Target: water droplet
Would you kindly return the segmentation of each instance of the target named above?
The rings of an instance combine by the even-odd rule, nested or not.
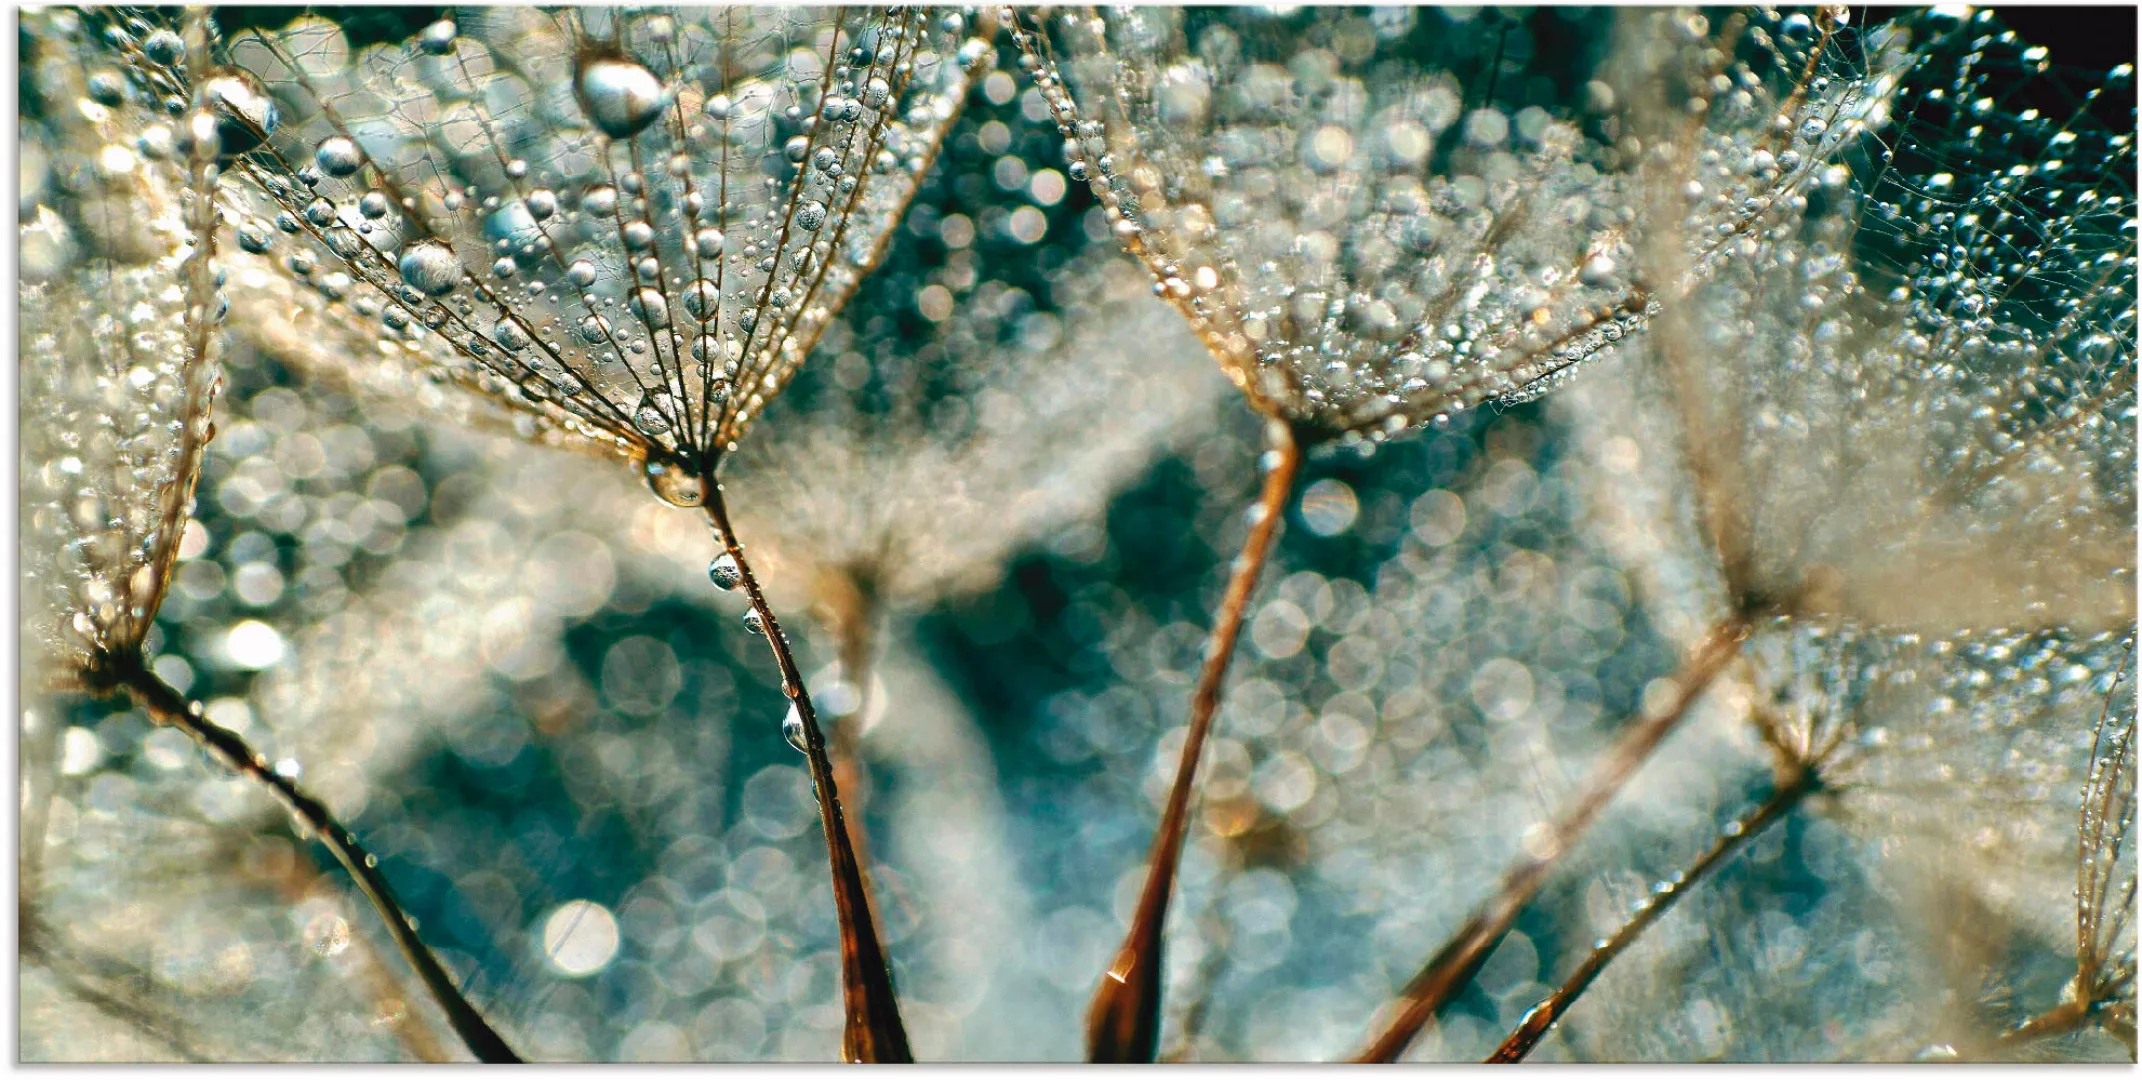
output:
[[[526,332],[512,319],[500,319],[493,328],[493,339],[496,344],[508,352],[519,352],[532,343]]]
[[[346,177],[355,173],[361,168],[363,161],[362,151],[354,141],[346,137],[337,135],[322,141],[316,149],[315,161],[321,171],[333,177]]]
[[[255,254],[263,254],[271,250],[273,237],[265,225],[257,221],[249,221],[240,225],[237,230],[237,237],[240,247],[246,251]]]
[[[584,289],[594,285],[596,278],[596,269],[592,262],[583,259],[576,261],[569,266],[565,275],[568,282],[578,288]]]
[[[556,194],[548,189],[537,189],[527,195],[524,201],[530,215],[538,221],[546,220],[556,213],[558,206]]]
[[[583,195],[581,205],[585,212],[600,217],[609,217],[615,213],[618,203],[618,191],[613,187],[605,185],[590,190]]]
[[[634,415],[635,426],[643,433],[652,436],[658,436],[668,431],[672,427],[672,422],[656,394],[650,392],[641,401]]]
[[[747,630],[753,635],[764,636],[766,632],[764,621],[757,609],[753,608],[747,611],[744,617],[744,624]]]
[[[142,43],[143,52],[149,59],[158,64],[168,66],[175,64],[184,53],[184,43],[179,34],[169,28],[160,28],[149,35]]]
[[[632,307],[634,314],[643,320],[645,324],[654,329],[666,328],[670,323],[669,309],[666,299],[659,290],[651,288],[641,288],[634,293]]]
[[[827,209],[821,202],[809,201],[797,210],[794,221],[797,226],[806,231],[815,232],[824,225],[827,218]]]
[[[874,110],[882,108],[890,93],[890,85],[883,77],[873,77],[866,85],[861,95],[861,100],[865,106]]]
[[[346,949],[351,941],[350,927],[346,920],[331,912],[322,911],[309,921],[304,932],[309,947],[317,954],[323,957],[332,957],[338,955]]]
[[[787,712],[782,725],[782,733],[787,742],[800,753],[808,753],[808,746],[806,732],[798,707],[792,703]]]
[[[442,296],[452,291],[459,282],[462,274],[460,263],[450,248],[436,241],[423,241],[409,246],[403,253],[399,261],[399,271],[404,282],[428,296]]]
[[[659,117],[666,103],[661,82],[652,72],[640,64],[617,58],[600,58],[585,63],[578,74],[576,86],[583,109],[599,129],[613,138],[628,139],[645,129]]]
[[[651,491],[665,502],[674,506],[688,508],[701,506],[704,496],[704,487],[699,477],[673,463],[651,460],[644,467],[644,477]]]
[[[117,106],[123,102],[125,84],[123,79],[117,72],[103,71],[94,74],[88,79],[87,90],[91,99],[106,106]]]
[[[684,309],[695,320],[701,322],[709,321],[718,310],[718,292],[710,281],[702,279],[694,281],[684,289],[682,300]]]
[[[728,552],[722,552],[711,560],[708,569],[708,575],[713,584],[724,591],[734,590],[742,581],[742,572],[737,562]]]
[[[451,51],[458,31],[455,22],[450,19],[441,19],[427,26],[419,35],[418,42],[421,49],[426,53],[432,55],[444,55]]]
[[[391,207],[387,198],[383,192],[370,191],[359,199],[359,211],[365,218],[375,220],[385,217]]]

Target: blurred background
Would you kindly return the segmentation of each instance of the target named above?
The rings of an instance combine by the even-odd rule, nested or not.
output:
[[[892,247],[728,474],[733,501],[817,696],[859,754],[862,786],[843,797],[864,833],[905,1019],[921,1060],[1075,1060],[1086,1001],[1129,920],[1208,626],[1258,482],[1259,423],[1113,240],[1086,184],[1066,182],[1061,136],[1003,42]],[[311,786],[357,831],[470,996],[526,1056],[548,1060],[833,1060],[839,1044],[838,950],[823,850],[804,762],[779,736],[784,705],[771,657],[705,575],[714,546],[700,517],[655,502],[628,469],[468,432],[298,376],[272,349],[233,345],[196,511],[150,649],[158,672]],[[1668,675],[1699,622],[1608,506],[1659,446],[1597,430],[1583,388],[1526,405],[1477,409],[1379,447],[1312,458],[1250,613],[1205,774],[1170,934],[1164,1054],[1195,1060],[1323,1060],[1355,1049],[1385,1002],[1447,936]],[[46,693],[24,687],[24,769],[51,768],[46,836],[24,856],[24,917],[53,930],[20,969],[22,1060],[404,1060],[462,1053],[344,874],[264,796],[123,704]],[[1542,1060],[1812,1060],[1919,1054],[1968,1027],[2043,1009],[2074,971],[2069,881],[2044,873],[1992,905],[1899,824],[1814,808],[1765,835],[1646,936],[1542,1045]],[[1733,683],[1711,694],[1562,867],[1414,1059],[1476,1060],[1640,899],[1766,793],[1771,766]],[[2113,691],[2124,640],[2036,631],[1987,643],[1997,673],[2039,654],[2048,679],[1968,706],[2056,730],[2034,818],[2044,849],[2069,852],[2091,722]],[[1383,11],[1449,52],[1452,70],[1497,55],[1512,109],[1574,95],[1566,49],[1606,39],[1611,13],[1490,9]],[[322,19],[356,47],[404,40],[440,16],[432,8],[253,9],[218,15],[226,33]],[[827,573],[868,564],[866,634],[829,620]],[[48,170],[69,165],[24,152],[25,207]],[[2065,1052],[2125,1060],[2125,1048],[2100,1037]]]

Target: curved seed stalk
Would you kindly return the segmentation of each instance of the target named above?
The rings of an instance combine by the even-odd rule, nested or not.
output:
[[[2133,1007],[2136,970],[2135,949],[2127,935],[2136,895],[2133,853],[2127,848],[2136,808],[2134,736],[2138,716],[2132,706],[2113,712],[2134,655],[2130,644],[2094,730],[2091,759],[2079,817],[2076,896],[2077,936],[2077,974],[2062,1002],[2000,1034],[1997,1045],[2012,1046],[2099,1025],[2134,1051],[2135,1042]]]
[[[1532,1007],[1484,1063],[1514,1063],[1522,1061],[1594,980],[1651,925],[1664,916],[1694,885],[1767,828],[1781,819],[1821,785],[1817,771],[1802,769],[1751,812],[1724,826],[1716,842],[1672,880],[1660,882],[1632,915],[1610,938],[1603,939],[1555,991]]]
[[[156,723],[177,728],[227,767],[263,785],[311,830],[353,877],[366,898],[380,914],[400,951],[445,1013],[457,1034],[480,1061],[491,1063],[518,1063],[521,1059],[462,994],[454,980],[418,936],[411,921],[377,867],[378,862],[324,804],[275,769],[240,736],[206,718],[197,702],[192,702],[147,668],[137,652],[114,655],[98,676],[106,689],[124,690]]]
[[[1094,1062],[1153,1062],[1157,1053],[1162,996],[1162,957],[1166,916],[1185,835],[1198,761],[1219,705],[1221,685],[1233,653],[1250,595],[1268,558],[1301,463],[1302,448],[1294,432],[1283,421],[1269,421],[1270,463],[1247,537],[1235,563],[1207,646],[1206,657],[1193,697],[1188,733],[1150,857],[1148,876],[1126,938],[1092,999],[1087,1018],[1088,1058]]]
[[[1497,893],[1481,906],[1401,992],[1395,1017],[1352,1060],[1394,1063],[1418,1034],[1470,982],[1548,874],[1611,799],[1681,721],[1719,673],[1736,656],[1750,628],[1744,616],[1731,616],[1712,627],[1690,652],[1675,677],[1679,692],[1667,707],[1638,721],[1593,773],[1579,795],[1555,822],[1542,855],[1526,856],[1507,872]]]
[[[888,961],[876,932],[868,887],[839,802],[837,779],[816,714],[788,644],[731,527],[720,484],[707,479],[705,509],[729,556],[734,560],[750,603],[760,620],[782,676],[784,690],[791,699],[805,731],[806,751],[827,844],[841,940],[843,992],[846,1018],[841,1054],[847,1062],[911,1062],[913,1058],[899,1012]]]

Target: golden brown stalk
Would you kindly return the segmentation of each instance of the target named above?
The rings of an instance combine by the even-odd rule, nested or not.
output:
[[[1485,1063],[1514,1063],[1522,1061],[1592,982],[1652,924],[1665,915],[1701,879],[1821,786],[1815,770],[1801,769],[1754,810],[1726,826],[1715,843],[1673,880],[1660,883],[1615,934],[1599,943],[1558,988],[1531,1008]]]
[[[791,699],[804,730],[808,763],[816,791],[822,827],[827,843],[841,944],[846,1022],[842,1046],[843,1059],[851,1062],[912,1062],[912,1055],[899,1013],[889,965],[876,931],[868,887],[842,812],[835,773],[816,714],[789,646],[730,525],[720,484],[707,479],[705,509],[730,558],[734,560],[752,609],[757,613],[781,673],[784,691]]]
[[[378,868],[378,862],[322,803],[280,772],[238,735],[206,718],[199,703],[191,701],[147,668],[136,652],[107,655],[102,669],[94,674],[101,690],[123,690],[157,723],[179,729],[225,766],[262,784],[316,835],[355,880],[359,888],[381,916],[399,949],[445,1013],[453,1028],[478,1060],[488,1063],[516,1063],[521,1060],[460,991],[455,982],[424,943]]]
[[[2135,1034],[2132,1001],[2135,966],[2133,952],[2120,947],[2133,915],[2136,884],[2131,861],[2123,864],[2121,850],[2127,846],[2135,815],[2134,740],[2137,717],[2134,708],[2124,707],[2115,715],[2115,704],[2132,704],[2118,693],[2133,659],[2133,645],[2129,644],[2095,727],[2091,757],[2078,823],[2077,880],[2076,884],[2077,972],[2063,1001],[2001,1033],[1996,1045],[2013,1046],[2097,1025],[2134,1050]]]
[[[847,834],[861,870],[873,925],[883,934],[883,920],[877,906],[870,871],[872,863],[867,831],[860,823],[870,801],[869,778],[861,759],[860,736],[863,719],[869,709],[870,660],[877,609],[876,595],[861,572],[846,568],[821,570],[816,578],[817,610],[822,624],[834,638],[841,677],[857,694],[854,713],[836,722],[829,750],[837,789],[846,793],[859,822]]]
[[[1092,999],[1087,1020],[1089,1061],[1152,1063],[1157,1053],[1162,994],[1162,953],[1166,915],[1188,821],[1189,805],[1199,758],[1219,705],[1221,683],[1228,668],[1250,595],[1266,562],[1301,464],[1302,450],[1294,432],[1283,421],[1268,421],[1268,440],[1273,454],[1242,550],[1236,560],[1206,649],[1206,658],[1192,700],[1190,723],[1175,777],[1150,855],[1148,876],[1126,938]]]
[[[1592,774],[1579,795],[1560,815],[1540,853],[1527,855],[1506,873],[1496,894],[1489,898],[1429,961],[1400,994],[1394,1018],[1353,1059],[1359,1062],[1395,1062],[1418,1033],[1470,982],[1553,867],[1592,822],[1603,807],[1683,719],[1718,674],[1737,655],[1749,628],[1744,617],[1732,616],[1714,625],[1693,648],[1676,674],[1677,694],[1665,708],[1636,722]]]

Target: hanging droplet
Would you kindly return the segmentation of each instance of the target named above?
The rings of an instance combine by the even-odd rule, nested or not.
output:
[[[629,139],[653,123],[660,116],[665,103],[662,82],[647,68],[637,63],[617,58],[602,58],[589,61],[582,66],[576,80],[576,88],[584,111],[600,130],[614,139]]]
[[[643,433],[652,436],[658,436],[668,431],[672,427],[672,422],[655,393],[650,392],[641,401],[634,415],[635,426]]]
[[[701,322],[709,321],[718,310],[718,292],[711,282],[704,279],[694,281],[683,290],[682,302],[685,310],[695,320]]]
[[[420,34],[418,40],[419,46],[425,53],[436,56],[445,54],[452,51],[458,28],[452,19],[441,19],[427,26]]]
[[[757,609],[753,608],[747,611],[744,617],[744,625],[751,634],[759,636],[764,636],[766,632],[764,621]]]
[[[142,46],[143,53],[155,63],[166,66],[174,65],[184,53],[184,41],[177,32],[167,28],[160,28],[147,36],[143,41]]]
[[[519,352],[531,344],[531,339],[518,323],[510,319],[500,319],[493,328],[493,341],[503,349],[509,352]]]
[[[106,106],[116,106],[121,104],[125,97],[125,80],[115,71],[102,71],[91,75],[87,82],[87,90],[91,99]]]
[[[808,745],[805,727],[798,708],[792,702],[782,723],[782,733],[787,742],[800,753],[808,753]]]
[[[674,506],[688,508],[701,506],[704,496],[704,487],[699,477],[672,463],[650,460],[644,467],[644,477],[651,491],[665,502]]]
[[[713,584],[724,591],[731,591],[740,585],[743,579],[740,567],[732,555],[723,551],[711,560],[708,569],[708,575]]]
[[[436,297],[450,293],[460,281],[462,269],[451,248],[435,241],[424,241],[409,246],[403,253],[399,261],[399,271],[404,282],[426,295]]]
[[[255,254],[264,254],[272,248],[273,235],[263,223],[256,221],[249,221],[240,225],[237,230],[237,237],[240,247],[246,251]]]
[[[670,322],[669,309],[666,299],[659,290],[651,288],[642,288],[635,292],[632,299],[632,312],[651,328],[660,329],[668,326]]]
[[[332,177],[346,177],[355,173],[361,168],[363,161],[362,151],[352,139],[340,135],[323,140],[316,149],[315,161],[321,171]]]

